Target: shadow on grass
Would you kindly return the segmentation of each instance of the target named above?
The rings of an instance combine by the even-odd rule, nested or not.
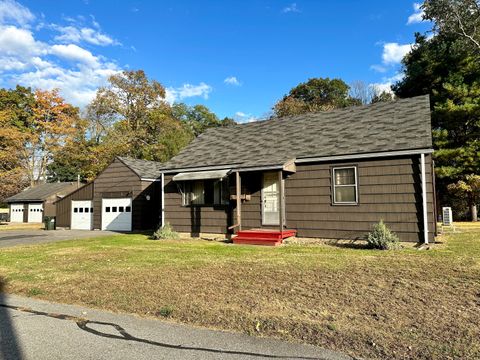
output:
[[[327,245],[341,248],[354,249],[358,249],[365,250],[370,249],[372,248],[368,246],[368,244],[362,241],[352,240],[330,240],[326,242]]]
[[[8,309],[4,306],[6,303],[5,295],[4,291],[6,283],[4,279],[0,276],[0,359],[7,360],[19,360],[24,359],[22,355],[14,328],[12,323],[11,316]]]

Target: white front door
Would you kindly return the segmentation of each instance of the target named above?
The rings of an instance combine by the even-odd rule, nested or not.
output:
[[[280,189],[279,188],[278,173],[263,173],[263,179],[262,198],[263,202],[262,207],[262,225],[279,225],[279,213],[280,209],[279,204]]]
[[[71,229],[90,230],[92,229],[93,221],[93,210],[92,201],[87,200],[85,201],[75,201],[71,200]]]
[[[11,204],[10,207],[10,222],[23,222],[24,212],[24,204]]]
[[[28,222],[31,223],[41,223],[43,220],[43,204],[28,204]]]
[[[132,198],[116,198],[114,199],[102,199],[102,230],[123,231],[132,231]]]

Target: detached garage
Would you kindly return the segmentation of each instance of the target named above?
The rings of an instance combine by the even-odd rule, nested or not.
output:
[[[57,199],[62,197],[74,190],[78,188],[78,184],[71,182],[65,182],[61,183],[43,183],[27,189],[5,200],[9,204],[10,222],[23,223],[39,223],[43,222],[44,216],[56,216],[56,208],[54,203]]]
[[[117,157],[110,165],[99,174],[95,180],[56,202],[57,212],[57,227],[62,227],[74,229],[97,229],[115,231],[128,231],[154,229],[159,226],[160,220],[160,163],[123,157]]]

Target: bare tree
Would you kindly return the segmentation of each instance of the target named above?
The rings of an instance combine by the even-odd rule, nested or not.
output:
[[[434,21],[435,23],[434,30],[445,33],[452,33],[464,38],[470,43],[480,50],[480,32],[478,28],[480,27],[480,2],[477,0],[425,0],[422,8],[424,11],[424,19]]]

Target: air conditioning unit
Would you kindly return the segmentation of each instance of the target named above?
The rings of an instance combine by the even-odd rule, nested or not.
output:
[[[443,224],[444,226],[448,226],[452,225],[453,221],[452,212],[451,207],[443,207],[442,210],[443,220]]]

